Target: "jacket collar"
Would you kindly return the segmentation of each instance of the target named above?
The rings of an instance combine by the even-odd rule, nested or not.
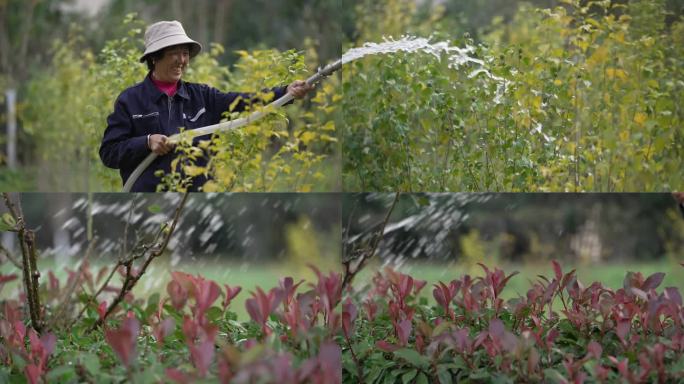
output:
[[[158,89],[153,83],[151,77],[153,72],[149,71],[143,82],[143,86],[145,94],[147,99],[152,101],[156,103],[162,96],[166,95]],[[189,97],[185,81],[180,80],[175,97],[177,96],[187,100],[189,100]]]

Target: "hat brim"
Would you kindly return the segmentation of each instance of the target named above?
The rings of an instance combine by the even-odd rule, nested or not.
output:
[[[192,58],[200,52],[202,48],[201,44],[189,38],[184,34],[178,34],[176,35],[170,35],[156,41],[148,46],[143,54],[140,58],[140,63],[145,62],[146,57],[150,54],[157,52],[165,48],[177,45],[190,44],[190,57]]]

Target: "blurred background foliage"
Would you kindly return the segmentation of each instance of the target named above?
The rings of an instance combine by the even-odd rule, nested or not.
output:
[[[469,267],[481,262],[488,264],[543,264],[546,268],[550,260],[555,259],[573,266],[609,263],[667,262],[674,264],[684,261],[684,218],[671,194],[656,193],[628,194],[606,193],[573,194],[559,193],[491,194],[487,193],[473,194],[462,193],[436,194],[401,194],[385,231],[385,236],[379,246],[378,262],[394,264],[425,262],[441,265],[447,263],[462,264]],[[390,206],[395,194],[381,193],[345,194],[343,205],[342,221],[345,241],[345,258],[351,257],[353,250],[361,248],[378,229]]]
[[[669,191],[683,188],[684,172],[681,159],[684,148],[682,97],[684,90],[684,66],[682,2],[660,0],[602,1],[423,1],[385,0],[359,2],[356,6],[356,29],[345,47],[407,34],[426,37],[460,47],[473,46],[473,57],[483,60],[490,73],[507,81],[498,81],[484,72],[475,74],[476,67],[449,68],[445,61],[428,54],[398,54],[368,57],[353,63],[343,72],[344,116],[339,132],[343,147],[343,188],[348,191],[605,191]]]

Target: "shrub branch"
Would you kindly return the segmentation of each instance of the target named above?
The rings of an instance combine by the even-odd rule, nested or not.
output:
[[[20,204],[18,195],[16,206],[12,201],[8,193],[3,193],[3,198],[6,206],[10,214],[16,223],[14,229],[17,233],[22,253],[22,263],[21,265],[31,321],[31,325],[39,334],[44,326],[41,319],[40,302],[38,292],[38,280],[40,276],[36,261],[35,234],[33,230],[26,228],[24,216]]]
[[[170,225],[163,225],[156,234],[151,246],[143,246],[141,250],[137,251],[133,251],[131,257],[120,261],[114,269],[115,271],[121,266],[125,267],[126,272],[122,286],[117,296],[108,307],[104,315],[97,320],[90,329],[90,332],[100,327],[106,319],[116,308],[133,288],[145,272],[152,261],[164,252],[174,232],[180,217],[183,208],[187,200],[188,194],[186,191],[177,207]],[[137,274],[133,274],[133,265],[134,261],[142,258],[144,260],[140,270]],[[112,273],[105,282],[105,285],[111,279]],[[102,292],[102,287],[97,293]]]
[[[351,284],[351,282],[355,276],[363,267],[367,261],[373,257],[383,237],[385,228],[387,226],[390,217],[399,199],[400,192],[396,192],[391,206],[387,212],[385,217],[381,225],[371,240],[369,246],[362,249],[357,252],[348,259],[343,262],[344,270],[344,276],[342,286],[342,291]]]

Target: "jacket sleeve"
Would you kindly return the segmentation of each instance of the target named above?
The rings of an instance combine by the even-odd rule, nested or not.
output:
[[[209,102],[213,107],[213,111],[218,114],[219,120],[223,113],[227,111],[238,112],[242,112],[250,105],[258,103],[259,104],[268,104],[252,93],[238,93],[234,92],[224,93],[212,87],[208,87],[208,96]],[[276,100],[285,95],[287,91],[287,86],[282,86],[264,90],[261,92],[265,92],[269,91],[273,93],[273,98],[267,102],[269,103]],[[288,104],[292,103],[291,100]]]
[[[125,105],[119,96],[115,104],[114,112],[110,114],[107,120],[107,127],[104,134],[99,151],[100,158],[106,167],[117,169],[135,168],[146,155],[150,152],[147,146],[147,136],[133,136],[133,129],[130,116]]]

